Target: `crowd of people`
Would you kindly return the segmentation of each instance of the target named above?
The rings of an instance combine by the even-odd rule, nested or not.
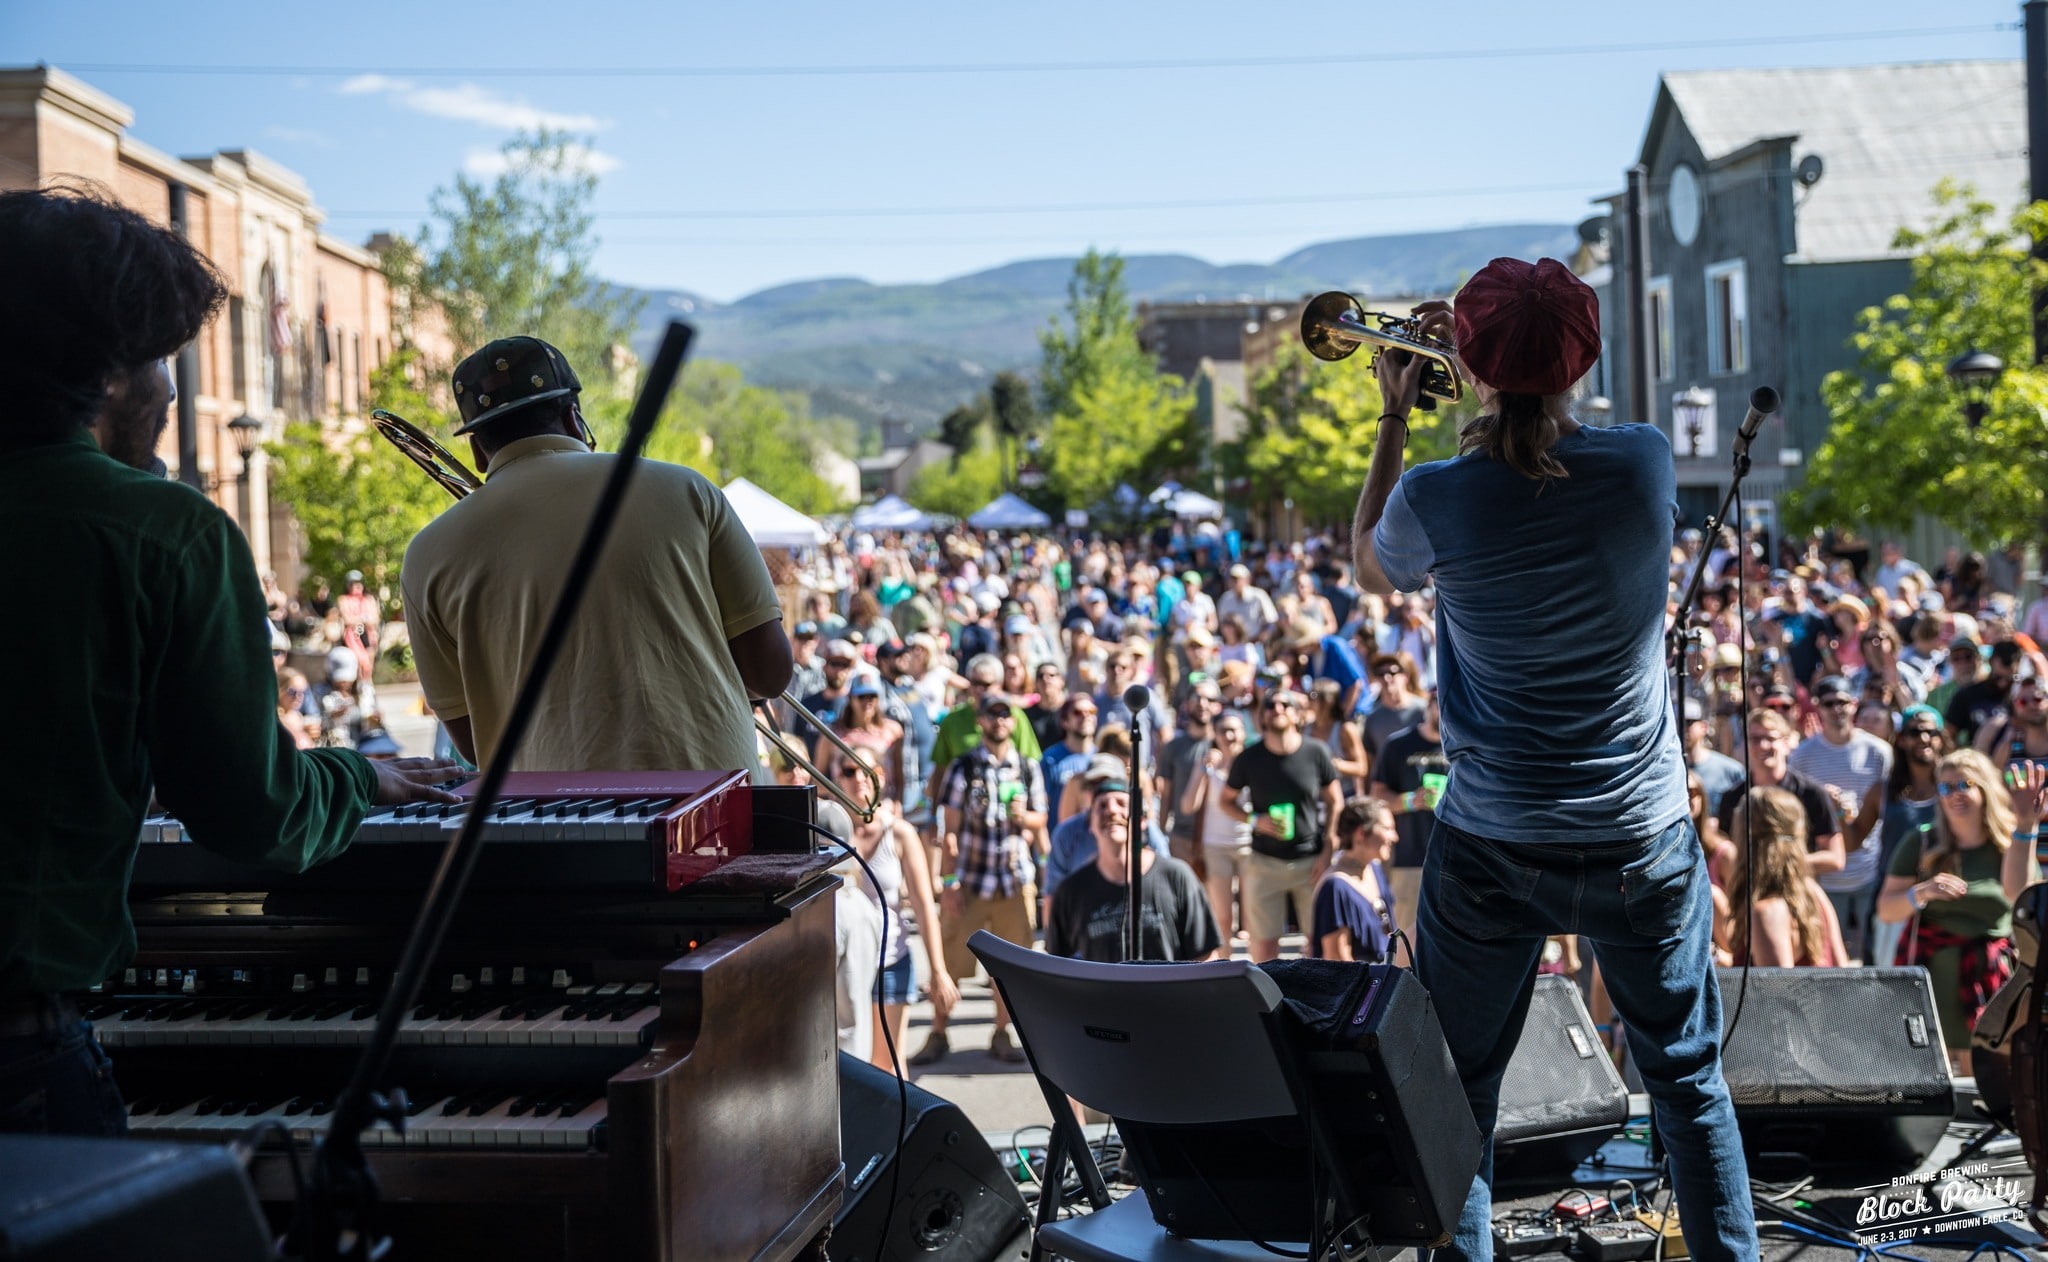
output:
[[[877,837],[889,874],[865,895],[891,925],[880,1007],[900,1048],[914,949],[923,949],[935,1021],[909,1063],[929,1066],[949,1054],[948,1011],[976,965],[964,942],[976,929],[1080,959],[1121,959],[1129,845],[1142,839],[1141,939],[1147,959],[1200,960],[1241,948],[1255,961],[1274,959],[1293,933],[1305,955],[1398,962],[1396,936],[1414,938],[1423,864],[1449,771],[1437,714],[1434,593],[1367,595],[1352,580],[1347,551],[1329,534],[1251,552],[1219,530],[1174,525],[1119,538],[955,532],[905,537],[850,532],[816,558],[803,621],[794,626],[795,694],[848,744],[885,787],[887,823],[859,828],[864,853]],[[1693,811],[1714,883],[1716,957],[1775,965],[1923,964],[1931,970],[1946,1042],[1963,1069],[1974,1015],[2011,969],[2010,906],[2039,870],[2034,844],[2048,744],[2048,660],[2027,627],[2048,629],[2048,598],[2025,603],[1990,580],[1985,557],[1952,554],[1931,574],[1887,541],[1874,559],[1852,539],[1815,538],[1770,552],[1765,537],[1706,539],[1687,529],[1672,543],[1671,616],[1696,565],[1707,567],[1701,600],[1688,617],[1682,718]],[[849,792],[866,793],[865,775],[792,713],[783,724]],[[1579,944],[1565,937],[1545,951],[1545,971],[1577,972]],[[859,1052],[891,1063],[874,1017],[857,1021]],[[1023,1057],[999,1009],[991,1051],[999,1060]],[[1602,1029],[1622,1044],[1597,977],[1587,978]],[[1140,786],[1132,783],[1133,726],[1142,724]],[[762,756],[785,781],[802,777],[764,745]],[[1137,716],[1125,699],[1134,683],[1151,697]]]

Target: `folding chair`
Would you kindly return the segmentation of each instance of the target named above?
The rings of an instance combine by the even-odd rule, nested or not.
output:
[[[1087,1262],[1269,1262],[1276,1247],[1303,1257],[1381,1258],[1404,1246],[1444,1244],[1477,1167],[1478,1137],[1427,998],[1410,974],[1379,968],[1355,1020],[1361,1032],[1352,1051],[1307,1049],[1282,1019],[1283,990],[1265,971],[1241,962],[1105,964],[1046,956],[981,932],[968,943],[1001,992],[1053,1118],[1031,1260],[1054,1256]],[[1142,1192],[1113,1202],[1083,1137],[1068,1096],[1113,1118]],[[1060,1219],[1064,1163],[1073,1161],[1092,1213]],[[1430,1136],[1435,1153],[1422,1153],[1410,1132]]]

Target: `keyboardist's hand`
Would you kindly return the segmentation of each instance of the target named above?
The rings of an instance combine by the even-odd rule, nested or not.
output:
[[[386,761],[370,760],[378,776],[374,800],[377,805],[395,805],[413,802],[454,802],[459,800],[455,795],[434,786],[468,774],[462,764],[450,759],[411,758]]]

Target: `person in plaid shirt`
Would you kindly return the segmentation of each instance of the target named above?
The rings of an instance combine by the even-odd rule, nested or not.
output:
[[[1017,710],[1009,697],[991,690],[976,707],[980,743],[954,760],[945,772],[938,799],[943,806],[940,910],[946,966],[956,979],[972,978],[977,962],[965,944],[975,931],[985,928],[1005,940],[1029,949],[1034,942],[1028,909],[1033,901],[1034,853],[1044,851],[1049,800],[1039,761],[1023,754],[1014,743]],[[990,1055],[1001,1062],[1020,1063],[1025,1056],[1009,1035],[1007,1010],[998,991]],[[908,1062],[916,1067],[933,1063],[949,1052],[945,1017],[935,1014],[929,1040]]]

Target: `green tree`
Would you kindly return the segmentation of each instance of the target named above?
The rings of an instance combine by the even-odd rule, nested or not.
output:
[[[1121,482],[1148,483],[1164,473],[1187,470],[1198,456],[1189,395],[1179,378],[1162,373],[1139,344],[1135,319],[1124,284],[1122,258],[1090,250],[1077,264],[1069,285],[1064,324],[1056,319],[1041,335],[1041,390],[1050,424],[1046,446],[1049,486],[1056,498],[1081,507],[1098,503]]]
[[[1904,530],[1922,513],[1985,546],[2027,536],[2048,521],[2042,490],[2048,486],[2048,372],[2032,364],[2030,292],[2043,281],[2043,265],[2029,257],[2029,244],[2048,231],[2048,203],[2033,203],[2001,226],[1992,204],[1946,180],[1933,190],[1938,216],[1927,232],[1900,230],[1894,247],[1915,252],[1910,289],[1862,312],[1850,344],[1859,354],[1859,370],[1830,373],[1821,387],[1831,429],[1809,464],[1805,484],[1788,497],[1789,526],[1860,524],[1876,530]],[[1988,399],[1988,414],[1977,431],[1968,430],[1958,395],[1944,374],[1947,362],[1974,347],[2002,357],[2008,368]]]
[[[305,561],[312,574],[338,585],[340,575],[351,569],[363,570],[369,590],[395,590],[405,549],[420,529],[451,504],[450,496],[396,448],[369,431],[345,434],[308,421],[288,424],[281,441],[270,444],[272,494],[288,504],[306,535]],[[412,381],[419,359],[417,350],[402,346],[371,373],[368,405],[396,413],[447,442],[448,420]]]
[[[1004,460],[993,441],[984,437],[968,450],[957,452],[954,461],[931,464],[918,472],[908,492],[909,501],[928,512],[964,517],[978,510],[1002,493],[1005,482]]]
[[[544,130],[514,137],[503,146],[504,169],[488,183],[459,173],[452,187],[437,189],[430,199],[430,221],[413,247],[419,258],[410,267],[420,286],[442,303],[455,345],[464,353],[496,337],[525,331],[558,345],[589,387],[610,374],[610,348],[627,344],[640,303],[598,281],[590,269],[597,241],[589,208],[598,180],[582,161],[583,147],[563,133]]]
[[[1320,361],[1292,344],[1252,381],[1241,437],[1218,453],[1226,478],[1249,480],[1254,504],[1269,504],[1290,497],[1309,522],[1337,523],[1350,519],[1370,464],[1377,418],[1385,411],[1368,354],[1360,353],[1338,361]],[[1457,429],[1472,411],[1469,401],[1455,407],[1440,404],[1436,411],[1412,411],[1406,457],[1409,465],[1455,455]]]
[[[711,361],[692,361],[684,370],[648,442],[647,456],[697,468],[721,485],[743,476],[802,512],[816,514],[843,507],[833,489],[814,470],[820,454],[828,445],[827,430],[844,424],[812,420],[806,398],[800,392],[780,391],[746,383],[737,366]],[[589,418],[601,445],[614,449],[623,437],[628,407],[616,401]]]

